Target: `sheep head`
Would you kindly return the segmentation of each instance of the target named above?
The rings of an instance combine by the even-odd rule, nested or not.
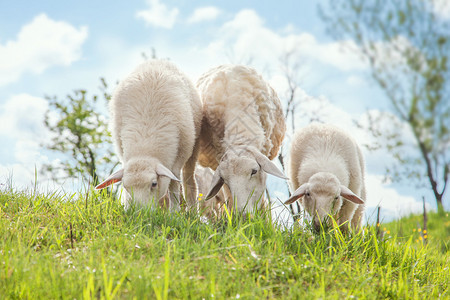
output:
[[[320,229],[320,223],[324,221],[329,214],[336,217],[343,203],[343,198],[356,204],[364,204],[364,201],[345,186],[341,184],[338,178],[334,174],[326,172],[319,172],[310,177],[307,183],[302,184],[284,204],[290,204],[300,199],[301,203],[304,208],[313,219],[313,224],[316,229]],[[327,223],[330,227],[333,224]]]
[[[143,206],[150,206],[151,208],[155,208],[160,199],[166,195],[171,180],[180,181],[170,170],[155,159],[141,158],[134,158],[126,162],[124,168],[112,174],[103,182],[96,187],[96,189],[102,189],[117,182],[122,182],[127,193],[134,203]]]
[[[230,149],[226,151],[219,164],[214,174],[209,192],[206,197],[206,200],[210,199],[216,195],[224,183],[228,186],[231,192],[235,209],[241,212],[251,212],[256,208],[263,208],[265,203],[264,197],[264,193],[266,186],[266,173],[285,179],[287,179],[281,170],[279,170],[275,164],[255,148],[251,147],[246,148]]]

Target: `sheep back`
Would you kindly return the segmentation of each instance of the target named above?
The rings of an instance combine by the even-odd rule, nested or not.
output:
[[[321,124],[314,124],[299,130],[294,135],[290,153],[290,177],[293,188],[297,188],[304,183],[308,182],[309,178],[316,173],[321,172],[328,172],[334,174],[340,181],[344,185],[348,187],[356,194],[360,195],[364,187],[364,164],[361,152],[356,142],[347,134],[343,131],[333,126]]]
[[[157,158],[171,170],[176,163],[182,166],[178,160],[187,160],[192,153],[196,137],[199,135],[202,115],[201,108],[201,102],[194,86],[186,76],[178,70],[176,66],[170,62],[162,60],[151,60],[142,64],[119,84],[110,103],[111,122],[112,134],[119,157],[123,162],[132,157],[144,157],[151,156]]]
[[[201,147],[199,159],[200,164],[215,169],[224,153],[231,146],[253,146],[270,159],[275,158],[281,146],[285,133],[286,127],[280,101],[275,92],[254,69],[245,66],[223,65],[206,72],[199,80],[197,84],[203,103],[203,121],[201,137]]]

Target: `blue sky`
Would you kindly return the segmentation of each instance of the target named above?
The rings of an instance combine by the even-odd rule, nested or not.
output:
[[[353,120],[364,121],[367,117],[367,109],[374,113],[390,108],[383,94],[369,78],[367,65],[351,53],[342,51],[345,45],[352,45],[351,41],[335,42],[326,36],[323,23],[318,16],[316,1],[285,1],[276,3],[272,1],[187,1],[138,0],[132,1],[1,1],[0,9],[0,182],[6,182],[12,175],[14,184],[19,188],[31,186],[34,178],[34,169],[57,158],[41,149],[40,144],[50,137],[41,122],[47,107],[44,95],[65,95],[73,90],[81,88],[97,92],[100,77],[104,77],[111,84],[124,77],[142,61],[142,52],[149,54],[153,47],[159,57],[168,57],[195,81],[206,70],[222,63],[243,63],[252,65],[270,82],[283,100],[287,87],[280,59],[287,53],[292,53],[292,59],[299,63],[298,81],[300,85],[299,97],[310,100],[302,109],[309,117],[314,113],[319,102],[324,106],[320,111],[321,119],[349,130],[359,142],[368,144],[372,142],[367,134],[355,128]],[[381,180],[385,165],[394,162],[388,154],[381,151],[374,153],[364,150],[368,167],[367,178],[369,211],[381,202],[387,218],[421,210],[421,197],[426,196],[434,208],[431,191],[400,184],[390,185],[382,184]],[[272,178],[270,184],[273,195],[283,196],[283,184]],[[297,127],[306,125],[307,121],[299,115],[295,122]]]

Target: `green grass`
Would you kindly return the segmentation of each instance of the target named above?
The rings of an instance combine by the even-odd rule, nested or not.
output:
[[[430,216],[428,245],[416,242],[417,237],[408,224],[417,225],[399,221],[384,225],[389,232],[382,241],[375,236],[376,227],[367,227],[364,234],[343,237],[338,230],[314,235],[297,228],[287,231],[280,230],[263,216],[256,216],[252,219],[233,216],[214,224],[203,224],[197,217],[187,214],[142,210],[125,212],[118,202],[99,194],[77,195],[69,199],[56,195],[36,195],[12,191],[2,191],[0,197],[0,299],[72,298],[200,299],[258,298],[299,299],[335,298],[342,299],[354,297],[371,299],[398,298],[450,298],[449,286],[449,252],[438,238],[441,231],[448,232],[450,218],[446,216]],[[445,225],[445,230],[439,227],[439,222]]]
[[[418,244],[428,243],[440,249],[441,253],[446,253],[450,251],[450,217],[448,212],[441,214],[434,212],[429,212],[428,214],[427,229],[425,230],[423,225],[423,215],[412,215],[390,223],[384,224],[380,224],[380,232],[383,232],[385,236],[389,236],[391,233],[395,233],[399,237],[406,239],[412,237],[414,242]]]

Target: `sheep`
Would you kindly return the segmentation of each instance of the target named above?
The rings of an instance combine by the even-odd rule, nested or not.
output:
[[[203,104],[203,117],[200,141],[199,163],[203,166],[212,168],[215,172],[212,179],[211,187],[205,199],[210,199],[219,191],[224,184],[229,188],[227,195],[227,204],[229,208],[235,208],[241,212],[252,212],[256,209],[262,209],[267,205],[264,196],[266,177],[266,173],[282,178],[287,179],[284,175],[271,160],[276,157],[284,137],[286,127],[280,101],[275,92],[254,69],[240,65],[222,65],[208,71],[199,78],[197,85]]]
[[[124,168],[111,175],[95,189],[101,189],[121,180],[128,195],[122,202],[127,208],[133,199],[135,204],[143,206],[149,206],[153,209],[159,205],[164,205],[173,210],[180,210],[180,172],[183,172],[183,185],[186,199],[190,208],[194,208],[198,205],[196,199],[197,193],[194,172],[198,154],[198,137],[200,132],[202,116],[202,105],[197,90],[191,81],[171,62],[164,60],[150,60],[140,65],[126,78],[117,87],[110,103],[111,122],[112,134],[118,155]]]
[[[318,124],[312,124],[296,132],[293,138],[290,153],[290,177],[291,183],[296,190],[284,204],[289,204],[300,199],[302,205],[313,219],[313,226],[317,231],[320,227],[320,223],[324,221],[328,215],[332,215],[339,226],[348,221],[352,228],[360,229],[364,208],[364,201],[366,197],[366,192],[364,180],[364,162],[361,150],[355,141],[343,131],[330,125]],[[343,231],[347,231],[347,228],[343,227]]]
[[[203,197],[207,195],[209,186],[213,177],[213,173],[211,169],[203,167],[197,165],[195,172],[195,175],[199,193],[199,204],[200,208],[199,210],[207,219],[212,220],[220,216],[222,212],[223,205],[225,204],[225,198],[224,186],[211,200],[205,201]]]

